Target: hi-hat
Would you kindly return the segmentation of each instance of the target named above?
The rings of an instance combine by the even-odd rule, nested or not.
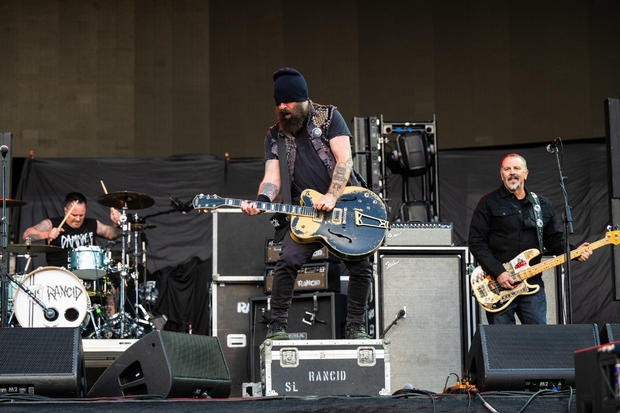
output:
[[[22,254],[44,253],[57,252],[62,251],[62,248],[57,246],[40,244],[10,244],[6,246],[9,253]]]
[[[154,200],[148,195],[141,193],[126,191],[119,191],[113,192],[98,197],[97,200],[101,205],[119,209],[125,207],[132,210],[148,208],[154,204]]]
[[[8,199],[7,197],[6,202],[6,206],[9,207],[20,207],[26,204],[26,202],[20,200],[12,199]],[[3,200],[1,197],[0,200],[0,204],[1,206]]]

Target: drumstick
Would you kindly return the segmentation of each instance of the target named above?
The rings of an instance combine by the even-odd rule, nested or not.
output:
[[[103,180],[100,180],[100,183],[103,189],[105,195],[109,194],[108,193],[108,192],[104,183]]]
[[[59,231],[60,230],[67,219],[76,205],[78,204],[78,201],[74,201],[71,207],[68,212],[60,223],[58,227]],[[49,238],[47,244],[49,245],[51,241]]]

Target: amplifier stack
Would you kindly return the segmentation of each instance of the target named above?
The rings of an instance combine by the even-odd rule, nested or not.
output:
[[[213,283],[211,287],[212,335],[218,337],[229,368],[232,383],[231,396],[242,396],[249,384],[259,380],[257,366],[259,346],[264,339],[269,315],[274,266],[279,258],[282,245],[273,241],[273,228],[267,219],[263,222],[260,217],[248,217],[235,210],[220,209],[213,211],[214,226],[213,235]],[[299,270],[295,286],[295,296],[291,304],[289,322],[290,331],[314,339],[330,339],[341,338],[346,310],[346,298],[340,294],[344,265],[332,258],[325,247],[314,252],[311,261]]]

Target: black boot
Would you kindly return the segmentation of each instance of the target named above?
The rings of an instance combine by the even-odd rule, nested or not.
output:
[[[268,324],[268,328],[265,340],[289,340],[289,337],[286,331],[287,324],[273,320]]]

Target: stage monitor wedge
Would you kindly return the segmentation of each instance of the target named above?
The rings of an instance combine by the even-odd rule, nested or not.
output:
[[[479,325],[467,357],[466,370],[469,374],[471,383],[477,386],[479,391],[502,390],[533,390],[549,387],[553,384],[561,390],[566,386],[575,386],[574,351],[598,345],[600,343],[597,324],[573,324],[571,325]]]
[[[194,335],[164,331],[153,331],[131,346],[108,367],[94,384],[88,393],[88,397],[98,397],[152,395],[164,397],[202,397],[206,395],[216,398],[228,397],[231,386],[230,374],[217,337]]]
[[[84,395],[85,387],[85,371],[80,333],[78,328],[0,328],[0,392],[7,392],[12,393],[21,392],[52,397],[79,397]]]

